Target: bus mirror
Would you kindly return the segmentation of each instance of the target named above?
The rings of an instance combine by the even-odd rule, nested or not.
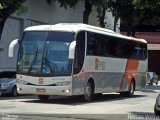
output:
[[[74,55],[75,51],[76,41],[74,41],[70,44],[69,49],[69,59],[74,59]]]
[[[19,39],[16,39],[14,40],[10,43],[8,51],[8,55],[9,57],[13,57],[14,51],[15,46],[19,43]]]

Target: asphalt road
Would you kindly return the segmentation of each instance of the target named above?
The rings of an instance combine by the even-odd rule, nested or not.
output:
[[[153,112],[154,108],[155,100],[157,96],[159,93],[159,87],[157,86],[150,86],[150,87],[142,91],[136,91],[134,96],[130,98],[126,97],[120,97],[119,94],[111,93],[96,97],[92,102],[88,103],[82,101],[81,97],[64,97],[52,96],[48,101],[42,102],[38,100],[36,96],[21,96],[13,98],[14,97],[0,97],[0,119],[5,120],[60,120],[113,120],[121,120],[121,119],[125,120],[132,119],[132,120],[137,119],[154,119],[156,120],[160,118],[155,117]]]

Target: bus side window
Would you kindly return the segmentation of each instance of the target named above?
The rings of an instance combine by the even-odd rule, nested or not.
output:
[[[85,46],[85,33],[86,32],[83,31],[79,32],[76,38],[76,45],[75,54],[74,65],[73,72],[74,74],[78,74],[81,70],[84,62]]]
[[[87,55],[95,55],[96,53],[96,45],[95,47],[96,41],[94,37],[95,37],[94,34],[95,33],[87,32]]]

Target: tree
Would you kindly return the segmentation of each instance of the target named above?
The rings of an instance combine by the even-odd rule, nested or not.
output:
[[[83,23],[84,23],[88,24],[89,16],[89,15],[92,11],[93,1],[95,0],[81,0],[83,1],[84,1],[85,9],[83,13]],[[60,6],[65,8],[66,10],[68,6],[72,8],[75,8],[75,5],[78,4],[78,3],[80,0],[54,0],[57,1],[60,3]]]
[[[75,5],[78,4],[79,1],[84,1],[84,7],[85,9],[83,13],[83,23],[88,24],[89,18],[89,16],[92,11],[92,7],[95,6],[102,4],[103,0],[54,0],[58,2],[59,2],[61,7],[67,8],[68,6],[72,8],[75,8]]]
[[[160,11],[160,0],[151,0],[153,1],[148,0],[144,0],[138,1],[140,0],[134,0],[134,5],[135,3],[136,9],[138,9],[140,11],[141,15],[138,16],[140,16],[139,19],[140,17],[139,23],[142,24],[153,24],[151,25],[156,24],[154,23],[160,20],[160,15],[159,17]],[[147,19],[148,18],[150,19]]]
[[[9,16],[15,12],[17,10],[22,7],[22,3],[26,1],[24,0],[0,0],[0,39],[2,34],[2,33],[5,22]]]
[[[118,21],[119,17],[121,19],[121,23],[126,26],[127,30],[127,35],[130,36],[134,36],[135,34],[135,30],[137,25],[145,23],[154,22],[152,21],[160,15],[158,15],[160,12],[160,0],[152,0],[154,1],[148,0],[108,0],[108,2],[109,12],[110,10],[115,18],[114,23],[114,30],[116,29],[116,25]],[[148,18],[150,19],[147,19]]]
[[[132,0],[109,0],[107,1],[108,7],[108,11],[112,12],[112,14],[114,17],[114,29],[112,30],[116,31],[116,26],[119,19],[125,18],[130,19],[131,15],[132,16],[134,9],[134,7],[132,3]],[[132,23],[130,23],[131,26]],[[133,21],[129,21],[131,22]]]
[[[129,35],[135,36],[136,26],[141,25],[145,25],[143,24],[149,25],[153,25],[155,23],[156,19],[159,20],[160,20],[160,15],[159,17],[160,11],[160,0],[151,0],[153,1],[147,0],[132,0],[132,6],[133,6],[129,16],[130,16],[128,20],[127,21],[124,17],[122,20],[122,22],[126,21],[128,22],[128,26],[130,26],[128,30],[129,31],[128,34],[129,32],[128,36]],[[130,24],[131,22],[131,26]]]
[[[108,0],[98,0],[100,1],[96,4],[98,15],[97,17],[99,18],[99,23],[102,28],[105,28],[105,24],[104,19],[105,21],[106,12],[108,8],[108,3],[107,5]]]

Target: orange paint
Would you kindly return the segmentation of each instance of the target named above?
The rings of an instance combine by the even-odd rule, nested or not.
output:
[[[98,65],[99,63],[99,59],[97,57],[95,60],[95,64]]]
[[[41,77],[39,77],[38,80],[39,84],[43,84],[44,79]]]
[[[124,83],[124,80],[127,80],[129,85],[130,85],[131,81],[135,76],[135,74],[137,71],[139,63],[139,60],[135,60],[129,59],[128,58],[127,63],[123,77],[120,85],[120,89],[121,91]]]

